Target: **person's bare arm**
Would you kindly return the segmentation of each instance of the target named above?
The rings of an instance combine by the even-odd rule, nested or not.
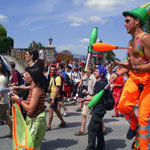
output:
[[[113,81],[118,75],[122,75],[126,74],[129,70],[125,68],[121,68],[120,70],[115,73],[113,73],[110,77],[109,82],[112,83],[113,83]],[[115,61],[119,66],[121,62],[117,61]],[[116,75],[117,75],[117,76],[116,77]]]
[[[82,86],[83,81],[81,79],[78,86],[78,87]]]
[[[20,103],[23,107],[28,113],[33,113],[35,110],[39,100],[40,97],[42,93],[41,89],[40,91],[39,88],[35,87],[32,91],[32,94],[31,99],[29,104],[28,102],[23,100],[21,101],[20,102]],[[19,98],[19,96],[15,94],[13,94],[12,97],[13,100],[17,101]]]

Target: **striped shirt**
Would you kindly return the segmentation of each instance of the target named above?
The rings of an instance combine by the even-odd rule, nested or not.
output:
[[[26,114],[30,117],[35,117],[45,110],[45,95],[44,90],[39,87],[38,86],[40,92],[41,89],[42,91],[42,93],[40,97],[34,112],[32,114],[28,113]],[[27,101],[29,104],[32,96],[32,90],[29,90],[29,94],[27,100]]]

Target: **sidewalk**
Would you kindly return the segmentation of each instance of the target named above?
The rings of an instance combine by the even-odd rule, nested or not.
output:
[[[4,58],[9,62],[13,61],[14,62],[16,63],[16,69],[20,72],[24,72],[24,66],[19,62],[20,61],[15,58],[11,56],[7,55],[5,55]]]

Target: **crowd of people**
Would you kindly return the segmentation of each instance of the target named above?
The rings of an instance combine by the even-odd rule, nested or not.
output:
[[[33,118],[37,117],[36,118],[36,123],[34,137],[35,143],[35,147],[40,146],[38,141],[38,145],[36,144],[36,140],[39,136],[37,131],[41,128],[43,129],[40,144],[45,133],[47,131],[51,130],[51,126],[53,118],[53,113],[54,111],[60,120],[59,127],[67,127],[67,123],[65,121],[63,117],[67,116],[68,109],[65,105],[65,103],[71,102],[75,103],[77,108],[76,111],[81,111],[82,116],[81,127],[79,131],[74,133],[75,136],[85,135],[86,116],[91,113],[91,109],[88,108],[88,104],[94,93],[94,95],[104,88],[103,84],[101,88],[98,81],[103,80],[107,83],[109,79],[108,79],[115,70],[120,68],[115,63],[100,65],[92,65],[91,63],[86,71],[84,69],[84,62],[82,65],[75,62],[73,63],[54,63],[48,66],[42,61],[44,60],[39,59],[39,55],[38,51],[34,49],[31,49],[26,52],[25,59],[28,64],[28,66],[23,74],[19,72],[16,68],[15,62],[10,62],[11,69],[11,75],[9,79],[2,88],[7,87],[7,83],[11,92],[13,89],[13,94],[10,98],[10,103],[7,99],[7,108],[2,115],[7,114],[7,119],[2,118],[1,122],[6,121],[10,128],[10,132],[9,136],[12,136],[12,123],[8,116],[11,114],[11,107],[15,100],[20,105],[23,117],[26,120],[27,126],[31,127],[35,123]],[[117,86],[119,89],[123,89],[123,83],[120,83],[120,79],[124,78],[118,76],[113,82],[111,87],[112,93]],[[104,134],[106,133],[106,129],[103,122],[102,123],[100,129],[100,137],[102,139],[98,146],[104,145]],[[46,124],[45,103],[44,98],[49,96],[48,118]],[[107,110],[102,110],[102,115],[101,113],[96,116],[101,121],[103,117]],[[90,147],[90,140],[94,138],[90,135],[90,129],[89,132],[89,149]],[[115,102],[115,106],[117,110],[119,96],[117,96],[117,101]],[[42,122],[45,122],[44,124],[40,125],[40,120],[42,117]],[[91,120],[91,127],[96,123]],[[18,80],[20,80],[20,76],[22,76],[22,82]],[[64,109],[63,113],[61,112],[61,108]],[[119,116],[115,114],[115,118]],[[99,123],[97,128],[99,131]],[[101,105],[97,110],[102,107]],[[119,95],[122,92],[118,92]],[[91,134],[93,134],[91,128]],[[39,122],[37,125],[37,120]],[[91,145],[92,147],[95,145]]]
[[[88,141],[87,150],[105,150],[105,144],[104,135],[107,131],[103,122],[103,118],[106,113],[105,101],[107,100],[107,95],[105,92],[104,94],[99,102],[91,109],[89,109],[88,104],[98,92],[99,93],[110,81],[110,88],[115,102],[114,111],[114,115],[111,117],[124,117],[129,122],[130,126],[127,132],[127,139],[132,140],[138,133],[137,140],[138,150],[149,150],[149,131],[150,105],[149,100],[150,96],[149,91],[150,73],[150,62],[149,64],[150,54],[149,52],[150,48],[149,39],[150,41],[150,35],[143,31],[143,26],[147,15],[143,16],[136,10],[132,11],[122,12],[125,18],[125,22],[124,24],[128,33],[132,35],[132,38],[129,43],[128,55],[127,62],[120,62],[118,61],[94,65],[90,64],[88,65],[88,69],[85,70],[85,63],[79,64],[77,62],[65,63],[54,63],[47,66],[44,62],[41,50],[40,53],[41,59],[39,59],[39,54],[37,50],[33,49],[27,51],[25,56],[28,66],[23,74],[22,82],[21,84],[19,78],[20,74],[18,70],[16,70],[14,62],[10,62],[12,70],[10,79],[4,75],[3,64],[0,64],[0,88],[5,88],[9,85],[11,104],[9,101],[7,92],[1,93],[0,96],[0,120],[2,125],[5,120],[10,129],[10,137],[12,134],[12,123],[9,116],[11,111],[10,107],[15,102],[20,105],[22,113],[31,134],[35,149],[40,149],[45,132],[51,130],[53,117],[53,113],[54,111],[60,120],[59,127],[68,127],[63,117],[67,115],[68,110],[64,102],[76,102],[77,106],[77,111],[82,111],[82,115],[81,127],[79,131],[75,133],[75,136],[84,135],[87,115],[91,113],[91,119],[88,128]],[[46,124],[45,101],[45,97],[49,96],[48,119]],[[139,108],[138,118],[135,113],[134,108],[137,104]],[[64,109],[64,114],[60,113],[62,108]],[[148,5],[144,5],[144,9]]]

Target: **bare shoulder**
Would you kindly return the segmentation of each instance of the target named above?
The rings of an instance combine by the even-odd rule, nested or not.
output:
[[[150,41],[149,43],[150,39],[150,34],[146,33],[148,34],[144,34],[141,38],[141,44],[143,45],[147,44],[145,45],[150,45]]]
[[[36,86],[32,91],[33,93],[37,95],[41,95],[42,93],[42,89],[41,88]]]

